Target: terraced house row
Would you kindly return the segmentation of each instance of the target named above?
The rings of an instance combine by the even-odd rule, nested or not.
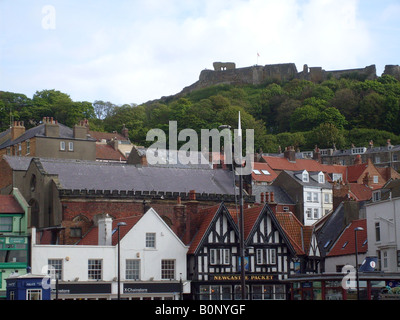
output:
[[[87,121],[77,125],[85,134],[80,138],[74,135],[74,130],[60,126],[59,136],[46,137],[47,118],[41,127],[22,132],[18,140],[8,132],[1,134],[6,151],[0,160],[0,271],[1,279],[0,296],[4,299],[18,296],[7,291],[7,280],[47,273],[50,268],[57,281],[52,290],[51,299],[213,299],[355,299],[355,289],[342,287],[343,267],[366,261],[375,262],[374,269],[361,272],[360,290],[362,299],[386,298],[384,289],[398,287],[397,249],[395,233],[398,173],[390,167],[377,167],[370,161],[363,164],[358,156],[352,165],[326,165],[319,162],[318,149],[314,150],[315,159],[300,157],[290,146],[283,154],[255,155],[252,174],[243,178],[245,257],[241,258],[237,178],[229,166],[223,163],[223,155],[202,153],[198,156],[222,160],[220,164],[205,165],[173,163],[151,165],[147,163],[145,149],[131,145],[125,134],[106,134],[90,132]],[[28,138],[32,141],[46,138],[53,140],[47,146],[55,149],[51,157],[35,153],[38,149],[31,148],[29,154],[16,154],[14,146]],[[82,140],[93,145],[90,157],[74,156],[72,150],[66,159],[62,141],[77,143]],[[383,216],[376,206],[393,207],[393,216]],[[242,297],[242,267],[245,274],[245,297]],[[355,245],[354,228],[362,228],[359,234]],[[38,297],[36,290],[25,297]],[[61,125],[50,119],[51,126]]]

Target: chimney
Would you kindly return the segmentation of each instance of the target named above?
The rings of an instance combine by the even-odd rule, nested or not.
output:
[[[320,150],[317,146],[316,144],[315,147],[313,154],[313,159],[318,162],[321,163],[321,157]]]
[[[184,243],[187,244],[191,241],[194,235],[196,230],[195,231],[196,226],[200,223],[197,223],[201,218],[198,213],[199,209],[199,203],[196,199],[196,195],[195,190],[190,190],[189,195],[189,200],[186,204],[186,218],[187,216],[186,225],[186,230],[185,239]]]
[[[87,120],[86,119],[81,121],[80,120],[79,124],[75,125],[73,129],[73,135],[75,139],[81,139],[86,140],[87,138],[88,130],[89,128]]]
[[[49,118],[50,117],[45,117],[43,118],[43,122],[45,125],[45,136],[48,137],[59,137],[59,126],[56,120],[53,120],[53,117]]]
[[[190,242],[190,238],[188,242],[186,242],[186,238],[188,233],[188,225],[190,229],[190,222],[188,223],[188,216],[186,213],[186,206],[181,203],[181,198],[179,195],[177,198],[177,203],[173,206],[174,220],[175,230],[174,230],[176,234],[185,244]]]
[[[104,214],[99,217],[97,222],[98,226],[98,245],[101,246],[111,246],[112,244],[112,219],[108,214]]]
[[[268,203],[269,203],[270,199],[269,201],[270,197],[270,193],[268,192],[266,192],[265,195],[265,202]]]
[[[391,139],[387,139],[387,146],[389,149],[392,145],[391,144]]]
[[[358,154],[358,156],[357,154],[354,160],[354,165],[358,165],[362,163],[361,157],[362,156]]]
[[[123,124],[123,127],[121,132],[122,136],[124,136],[127,140],[129,137],[129,131],[125,126],[125,124]]]
[[[292,146],[288,146],[290,147],[286,147],[284,153],[284,157],[289,160],[287,161],[296,162],[295,151],[294,147]]]
[[[274,192],[270,192],[270,201],[271,203],[275,203],[274,194]]]
[[[11,128],[11,140],[15,140],[16,139],[25,133],[24,121],[15,121],[14,120],[13,125]]]
[[[367,171],[363,179],[363,184],[370,187],[372,184],[373,179],[369,174]]]
[[[260,196],[261,198],[260,202],[263,203],[264,203],[264,193],[261,193]]]
[[[370,140],[369,143],[369,148],[372,149],[373,147],[373,140]]]

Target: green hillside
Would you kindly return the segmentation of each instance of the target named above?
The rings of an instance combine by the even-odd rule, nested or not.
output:
[[[169,121],[174,120],[178,121],[178,129],[191,128],[200,133],[200,129],[212,129],[224,124],[237,128],[237,113],[241,111],[243,129],[250,128],[255,129],[255,148],[264,152],[277,152],[279,147],[292,145],[303,150],[312,150],[316,144],[321,148],[331,147],[335,144],[337,148],[348,148],[353,144],[357,146],[368,146],[369,141],[373,140],[375,145],[386,145],[387,139],[391,139],[391,144],[400,144],[400,82],[394,78],[386,75],[373,80],[361,80],[350,75],[344,78],[327,80],[319,84],[304,80],[294,80],[282,83],[273,82],[258,86],[241,86],[219,85],[197,90],[183,96],[178,95],[140,105],[133,104],[115,105],[111,102],[97,101],[92,103],[72,101],[69,95],[55,90],[45,90],[35,93],[31,99],[20,93],[0,92],[0,127],[2,131],[9,127],[10,119],[24,121],[27,127],[36,125],[44,116],[54,117],[61,123],[71,126],[84,118],[89,119],[91,130],[106,131],[120,131],[124,123],[130,131],[130,141],[140,145],[148,145],[153,142],[145,142],[148,129],[157,128],[163,129],[167,134]]]

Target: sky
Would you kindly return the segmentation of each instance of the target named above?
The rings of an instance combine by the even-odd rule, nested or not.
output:
[[[54,89],[67,94],[75,101],[108,101],[117,105],[142,103],[178,93],[185,87],[197,81],[202,70],[212,68],[215,61],[234,62],[237,68],[250,66],[283,63],[295,63],[298,71],[302,71],[304,63],[311,67],[321,67],[326,71],[359,68],[375,64],[378,77],[383,73],[385,65],[400,65],[400,0],[113,0],[0,0],[0,90],[24,94],[31,99],[37,90]]]

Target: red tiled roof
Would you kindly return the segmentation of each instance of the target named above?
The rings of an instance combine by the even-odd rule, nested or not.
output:
[[[289,212],[281,212],[275,214],[278,221],[285,232],[297,254],[302,255],[306,254],[304,248],[308,248],[308,247],[310,241],[312,228],[308,228],[304,229],[305,228],[299,220],[295,217],[293,213]],[[307,242],[305,241],[307,237]],[[307,246],[304,244],[308,244]]]
[[[349,183],[349,190],[350,196],[356,200],[357,201],[363,201],[370,200],[372,196],[372,193],[373,189],[365,185],[356,183]]]
[[[252,178],[254,181],[263,182],[272,182],[278,175],[269,165],[268,163],[257,162],[253,162],[253,169],[259,170],[261,174],[256,174],[253,170],[252,174]],[[266,170],[271,174],[266,174],[261,170]]]
[[[344,255],[355,254],[355,233],[354,228],[361,227],[365,230],[357,232],[357,245],[358,253],[366,253],[368,249],[368,243],[364,242],[367,240],[367,229],[366,218],[361,220],[354,220],[343,232],[330,251],[328,256],[337,256]]]
[[[0,195],[0,214],[4,213],[24,213],[23,209],[13,195]]]
[[[351,165],[353,166],[348,166],[347,181],[350,182],[357,182],[357,181],[363,173],[367,167],[367,164],[365,163],[361,163],[363,164]]]
[[[247,239],[262,210],[264,207],[264,205],[260,206],[257,206],[243,210],[244,218],[244,239]]]
[[[126,160],[126,157],[120,152],[116,150],[111,146],[107,144],[96,144],[96,159],[103,160],[112,160],[117,161]]]
[[[128,225],[120,227],[120,240],[124,237],[143,216],[142,214],[137,216],[133,216],[125,218],[115,219],[112,223],[112,230],[116,229],[119,222],[124,222]],[[79,241],[78,245],[98,245],[98,227],[96,226],[89,230],[87,234]],[[118,233],[114,232],[112,236],[112,245],[115,246],[118,242]]]
[[[295,171],[306,170],[311,172],[314,171],[324,171],[324,165],[323,165],[316,161],[311,159],[298,159],[294,162],[289,161],[287,158],[283,157],[263,156],[263,158],[268,165],[274,170],[280,170]]]
[[[192,242],[188,251],[188,254],[194,254],[201,241],[210,225],[215,215],[221,206],[222,205],[217,205],[210,207],[199,211],[198,214],[203,216],[202,222],[200,225],[199,229],[194,237]]]

